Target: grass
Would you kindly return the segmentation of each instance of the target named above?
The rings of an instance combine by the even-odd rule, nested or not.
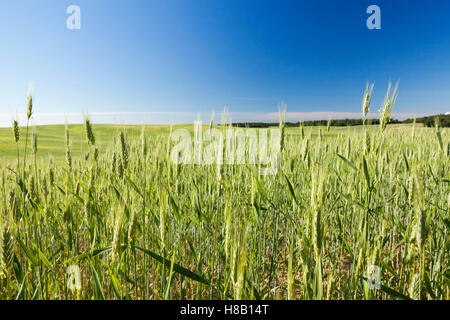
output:
[[[11,129],[0,129],[0,148],[1,254],[0,299],[450,299],[448,266],[449,256],[450,169],[448,149],[449,129],[440,129],[440,142],[434,129],[417,126],[413,136],[412,125],[387,126],[383,133],[375,126],[349,128],[306,127],[302,138],[300,128],[287,128],[279,174],[259,177],[253,165],[222,166],[221,181],[217,180],[217,166],[191,165],[175,165],[167,159],[170,127],[150,126],[145,128],[146,152],[142,147],[142,126],[94,125],[95,145],[88,145],[83,125],[70,125],[69,130],[72,167],[66,165],[65,126],[47,126],[35,128],[38,139],[36,162],[30,149],[24,166],[24,135],[19,140],[19,160]],[[77,266],[81,272],[81,290],[71,290],[67,285],[67,267]],[[370,289],[366,281],[368,268],[373,265],[381,269],[380,289]]]
[[[45,159],[52,157],[56,162],[65,161],[65,125],[46,125],[33,127],[39,139],[39,148],[38,159]],[[96,135],[97,143],[103,153],[106,151],[120,131],[124,131],[131,141],[139,139],[143,126],[127,125],[93,124]],[[88,148],[86,141],[85,125],[77,124],[79,125],[68,125],[71,141],[71,154],[76,157],[81,157]],[[0,159],[7,161],[17,158],[17,154],[16,146],[11,128],[0,128]],[[335,136],[340,133],[357,132],[361,130],[362,126],[340,127],[336,127],[330,132],[326,132],[326,127],[314,126],[316,127],[304,127],[312,137],[318,136],[319,129],[326,133],[325,135],[329,137]],[[145,128],[146,136],[151,137],[157,137],[159,136],[168,137],[170,132],[170,126],[166,125],[146,125]],[[287,135],[292,136],[300,136],[299,128],[286,128]],[[401,124],[397,125],[390,125],[390,128],[395,129],[403,128],[408,131],[412,128],[412,124]],[[183,128],[187,129],[192,133],[194,127],[190,124],[184,125],[174,125],[173,130]],[[19,148],[22,155],[25,147],[25,139],[22,135],[19,142]],[[375,133],[378,128],[374,125],[369,128]],[[21,134],[25,135],[25,127],[21,127]],[[423,129],[421,124],[417,124],[417,130]]]
[[[52,157],[57,161],[63,161],[65,158],[65,125],[47,125],[45,126],[38,126],[34,127],[39,140],[39,151],[38,158],[44,158]],[[93,126],[96,134],[97,144],[103,152],[118,134],[122,130],[128,135],[130,139],[136,139],[141,135],[142,126],[122,125],[108,125],[101,124]],[[68,125],[71,139],[71,151],[74,157],[79,157],[87,150],[86,135],[84,125]],[[17,158],[17,153],[11,128],[0,128],[0,159],[8,160]],[[152,126],[144,126],[148,136],[168,135],[170,131],[170,126],[165,126],[156,125]],[[192,131],[192,125],[175,125],[172,129],[186,128]],[[19,147],[22,152],[25,146],[25,139],[21,136]],[[24,126],[21,130],[21,134],[26,135]]]

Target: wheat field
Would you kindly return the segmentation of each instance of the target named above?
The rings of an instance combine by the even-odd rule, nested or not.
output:
[[[92,125],[87,118],[85,126],[51,127],[18,127],[2,131],[1,143],[9,148],[0,162],[1,252],[0,299],[449,299],[449,235],[450,189],[449,128],[424,128],[417,125],[351,127],[347,128],[315,127],[283,128],[283,144],[280,155],[280,167],[277,174],[260,176],[256,165],[192,165],[174,164],[169,157],[172,144],[169,127],[109,127]],[[375,289],[369,285],[370,269],[380,269],[380,284]],[[47,129],[57,132],[58,140],[46,135]],[[74,280],[70,270],[79,270],[78,278]],[[217,125],[217,130],[225,130],[228,125]]]

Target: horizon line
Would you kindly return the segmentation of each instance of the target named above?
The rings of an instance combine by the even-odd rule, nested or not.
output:
[[[191,123],[199,119],[206,123],[211,122],[211,114],[214,118],[212,120],[217,123],[223,114],[227,116],[227,121],[234,123],[245,122],[275,122],[279,120],[279,112],[241,112],[226,111],[219,115],[214,112],[191,112],[187,111],[177,112],[159,112],[144,111],[140,112],[74,112],[34,113],[30,121],[30,125],[82,124],[87,115],[93,123],[129,125],[144,124],[153,124],[157,125],[170,124],[182,124]],[[285,112],[285,121],[290,122],[321,120],[331,120],[354,119],[363,118],[362,112],[346,112],[324,111],[300,112]],[[12,114],[0,113],[0,127],[11,127],[12,120],[18,120],[20,124],[26,121],[26,113],[19,113],[14,116]],[[392,113],[392,118],[403,120],[410,118],[436,115],[436,113]],[[380,113],[368,113],[367,118],[373,117],[378,118]],[[158,116],[153,119],[142,119],[146,115]]]

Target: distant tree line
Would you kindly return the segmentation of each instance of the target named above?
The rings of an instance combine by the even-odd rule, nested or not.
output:
[[[450,127],[450,115],[440,114],[442,115],[431,116],[416,118],[416,123],[422,123],[428,127],[433,127],[435,124],[435,118],[438,117],[439,119],[439,127]],[[275,122],[241,122],[239,123],[233,123],[233,126],[237,127],[254,128],[262,128],[275,127],[279,124]],[[333,126],[338,127],[355,126],[363,124],[363,119],[341,119],[337,120],[330,120],[330,125]],[[303,121],[302,124],[304,126],[328,126],[328,120],[310,120],[308,121]],[[389,123],[390,124],[413,123],[413,119],[408,119],[401,121],[395,119],[391,119]],[[378,119],[366,119],[366,123],[369,124],[378,125],[381,121]],[[300,122],[286,122],[286,127],[298,127],[300,124]]]
[[[439,114],[439,115],[428,116],[419,118],[415,118],[417,123],[422,123],[427,127],[434,127],[435,125],[435,121],[438,120],[440,128],[441,127],[450,127],[450,116],[448,113],[447,115],[443,114]],[[402,122],[404,123],[413,123],[414,119],[407,119]]]
[[[360,125],[364,124],[362,119],[339,119],[337,120],[330,120],[330,125],[338,127],[353,126]],[[243,122],[239,123],[233,123],[233,126],[238,127],[258,128],[262,128],[273,127],[278,126],[278,123],[272,122],[273,123],[259,122]],[[328,126],[328,120],[310,120],[308,121],[303,121],[301,122],[303,126]],[[380,123],[379,119],[366,119],[366,124],[374,124],[376,125]],[[286,122],[286,127],[298,127],[300,124],[300,122]],[[398,123],[402,123],[395,119],[391,119],[390,124]]]

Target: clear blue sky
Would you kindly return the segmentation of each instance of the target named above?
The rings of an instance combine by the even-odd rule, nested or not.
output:
[[[372,111],[377,112],[384,96],[388,81],[400,79],[399,97],[394,113],[444,113],[450,111],[450,0],[405,0],[263,1],[205,0],[201,1],[105,0],[0,0],[0,114],[8,115],[24,111],[29,82],[34,85],[36,113],[73,113],[87,110],[92,113],[147,112],[220,112],[226,105],[231,112],[276,112],[278,103],[283,99],[289,112],[360,112],[361,97],[367,80],[375,82]],[[66,25],[66,7],[76,3],[81,9],[81,30],[67,30]],[[366,26],[366,7],[376,3],[381,9],[381,30],[368,30]],[[156,117],[146,116],[146,122],[162,122]]]

